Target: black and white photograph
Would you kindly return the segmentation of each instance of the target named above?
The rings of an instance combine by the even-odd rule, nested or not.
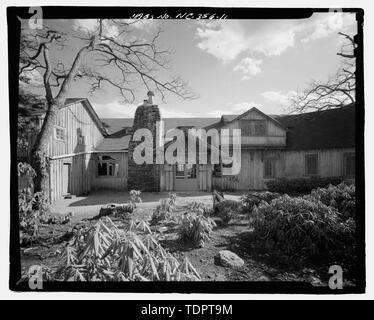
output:
[[[336,8],[249,8],[125,7],[120,7],[8,7],[9,101],[11,155],[10,254],[10,289],[17,291],[195,292],[265,293],[365,293],[365,242],[363,32],[364,13],[362,9]]]

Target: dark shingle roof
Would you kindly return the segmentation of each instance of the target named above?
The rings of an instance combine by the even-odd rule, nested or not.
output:
[[[281,123],[287,130],[287,135],[286,150],[306,150],[336,148],[346,148],[355,146],[355,105],[350,105],[344,107],[325,111],[291,115],[272,115],[273,118]],[[122,119],[116,118],[114,119],[102,119],[103,124],[109,134],[95,150],[102,151],[127,150],[131,136],[126,129],[132,128],[133,119],[127,118]],[[218,127],[222,125],[221,118],[164,118],[165,126],[165,132],[170,129],[185,126],[192,126],[197,128],[214,127]],[[224,115],[224,121],[231,121],[239,115]]]
[[[355,105],[351,104],[340,108],[294,115],[278,116],[274,117],[288,129],[287,134],[286,149],[291,150],[304,150],[355,147]]]
[[[128,148],[131,137],[131,135],[117,133],[115,134],[114,134],[104,138],[102,142],[94,149],[97,151],[108,151],[127,150]]]
[[[163,118],[165,126],[165,132],[170,129],[176,128],[182,126],[189,126],[198,128],[202,128],[210,125],[219,121],[219,118]],[[126,128],[131,128],[133,124],[133,118],[103,118],[101,120],[110,135]]]
[[[100,145],[96,147],[96,151],[103,151],[126,150],[128,146],[131,136],[129,133],[129,129],[133,126],[133,118],[105,118],[101,120],[109,135],[109,136],[104,139]],[[202,128],[210,125],[219,121],[219,118],[163,118],[165,126],[165,132],[171,129],[180,127],[184,126],[191,127]]]

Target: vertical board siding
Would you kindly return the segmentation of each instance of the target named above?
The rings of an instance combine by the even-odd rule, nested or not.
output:
[[[349,152],[353,152],[356,150],[353,148],[348,148],[346,149],[338,149],[318,150],[296,151],[286,151],[281,154],[280,170],[277,176],[280,177],[294,178],[295,177],[301,177],[305,176],[305,154],[318,154],[318,176],[323,177],[344,176],[343,159],[343,154]]]
[[[84,102],[80,102],[65,106],[59,110],[56,121],[56,125],[65,129],[66,135],[66,140],[62,141],[55,139],[54,131],[50,138],[49,151],[50,156],[59,156],[67,154],[72,154],[80,152],[91,151],[103,140],[102,134],[84,106]],[[84,144],[79,143],[79,133],[84,137]]]
[[[286,146],[286,131],[279,125],[275,122],[255,110],[252,110],[239,120],[234,121],[223,126],[222,129],[241,129],[240,124],[240,120],[266,120],[267,132],[266,136],[246,136],[242,135],[241,139],[241,143],[246,145],[263,146]]]
[[[236,176],[232,176],[212,177],[212,187],[224,190],[262,190],[266,189],[266,181],[269,180],[264,178],[264,159],[268,157],[274,160],[275,170],[275,174],[274,178],[300,178],[305,177],[304,159],[306,154],[318,154],[318,166],[319,170],[318,175],[320,177],[344,176],[343,159],[344,153],[355,152],[355,148],[348,148],[346,149],[312,150],[300,151],[281,151],[259,150],[242,150],[241,161],[241,172]]]
[[[69,179],[68,192],[77,196],[87,194],[91,189],[95,167],[92,163],[93,161],[93,155],[89,153],[85,154],[80,154],[86,152],[93,151],[95,148],[104,138],[101,132],[87,111],[84,101],[68,105],[59,110],[56,120],[56,125],[65,129],[65,141],[55,139],[55,132],[50,136],[49,147],[49,156],[54,157],[81,153],[74,156],[56,159],[52,159],[50,163],[50,187],[51,201],[55,201],[62,198],[63,168],[64,163],[69,163],[71,171]],[[79,138],[80,135],[84,137],[82,142]]]

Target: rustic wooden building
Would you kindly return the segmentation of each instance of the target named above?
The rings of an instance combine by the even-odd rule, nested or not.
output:
[[[322,177],[343,176],[354,179],[355,171],[355,105],[325,111],[283,116],[268,116],[255,107],[240,115],[224,115],[220,118],[163,118],[165,125],[165,132],[174,128],[186,130],[192,128],[221,129],[241,129],[241,169],[239,174],[231,176],[222,175],[223,164],[155,164],[151,167],[134,167],[132,161],[132,149],[133,119],[100,119],[87,99],[68,99],[64,107],[60,109],[49,146],[50,168],[50,190],[52,202],[68,194],[83,195],[98,189],[123,190],[135,188],[147,191],[147,184],[139,184],[139,181],[152,181],[151,191],[210,191],[214,188],[234,190],[259,190],[266,189],[266,180],[282,177]],[[137,110],[140,123],[154,129],[154,122],[159,119],[158,107],[152,103],[150,96]],[[36,119],[41,123],[44,114],[39,114]]]

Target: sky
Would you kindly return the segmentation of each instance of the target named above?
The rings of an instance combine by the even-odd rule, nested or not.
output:
[[[164,102],[157,93],[153,101],[159,105],[162,117],[219,117],[223,114],[240,114],[254,106],[268,114],[279,114],[288,112],[288,98],[303,90],[312,80],[325,80],[336,72],[342,59],[337,55],[343,42],[343,37],[338,35],[339,30],[352,36],[356,34],[356,22],[353,14],[345,13],[316,13],[308,19],[286,20],[222,20],[218,21],[176,20],[143,20],[136,29],[136,36],[147,38],[152,36],[160,27],[162,31],[158,44],[160,48],[172,50],[172,72],[181,76],[189,85],[197,97],[193,100],[184,100],[172,95],[167,95]],[[147,90],[144,86],[137,89],[135,102],[130,104],[123,103],[119,93],[109,86],[91,95],[86,82],[82,80],[73,83],[69,97],[87,97],[101,118],[126,118],[133,117],[136,108],[146,98]],[[88,32],[95,24],[96,20],[49,20],[48,25],[61,29],[69,34]],[[52,55],[55,60],[63,59],[68,61],[76,54],[81,44],[72,39],[68,46]],[[33,73],[34,81],[32,90],[42,93],[37,85],[41,75]],[[108,24],[106,32],[115,37],[118,30]]]

